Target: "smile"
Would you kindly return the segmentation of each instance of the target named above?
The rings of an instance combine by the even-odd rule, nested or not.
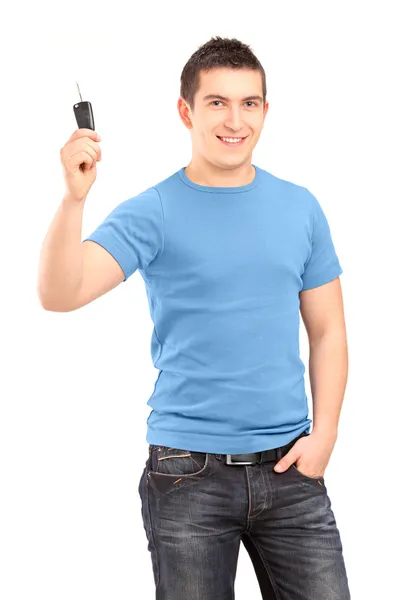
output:
[[[217,136],[218,138],[224,145],[232,147],[235,146],[242,146],[248,136],[241,138],[229,137],[225,137],[223,138],[219,136]]]

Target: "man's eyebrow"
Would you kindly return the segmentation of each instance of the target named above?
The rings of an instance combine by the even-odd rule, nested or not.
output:
[[[222,100],[227,101],[229,102],[229,98],[216,94],[207,94],[203,99],[203,101],[214,99],[218,99]],[[262,97],[257,95],[253,95],[242,99],[242,101],[258,100],[259,102],[263,102],[263,98]]]

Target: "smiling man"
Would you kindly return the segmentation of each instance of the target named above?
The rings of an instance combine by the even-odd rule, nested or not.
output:
[[[206,186],[238,186],[250,183],[255,178],[255,168],[251,163],[251,156],[261,134],[268,109],[268,103],[265,99],[266,91],[265,79],[260,71],[249,68],[220,67],[199,73],[198,84],[200,86],[192,100],[186,100],[181,96],[178,101],[179,114],[185,125],[190,129],[192,140],[192,159],[184,171],[191,180]],[[252,94],[243,97],[243,91],[252,90]],[[189,94],[194,92],[189,88]],[[183,78],[183,85],[187,84]]]
[[[262,132],[268,108],[265,71],[249,46],[237,40],[215,37],[199,48],[190,58],[182,71],[178,113],[192,140],[191,162],[136,196],[119,204],[81,245],[82,203],[92,182],[91,170],[81,171],[78,163],[96,161],[99,151],[94,132],[75,132],[63,153],[68,191],[47,237],[42,255],[40,287],[43,306],[49,310],[72,311],[94,300],[139,271],[145,283],[154,328],[151,343],[152,360],[159,374],[148,402],[152,409],[147,422],[148,457],[139,484],[143,521],[148,539],[158,600],[211,600],[232,598],[241,540],[250,555],[264,600],[348,600],[350,596],[341,540],[323,476],[337,438],[340,411],[347,379],[347,343],[340,281],[341,269],[325,214],[317,198],[305,187],[280,178],[252,162],[252,154]],[[310,376],[313,406],[313,431],[304,382],[305,367],[299,355],[300,313],[306,327],[310,348]]]

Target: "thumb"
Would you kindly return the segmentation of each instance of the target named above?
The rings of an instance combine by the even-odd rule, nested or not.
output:
[[[289,451],[286,455],[279,460],[274,467],[274,470],[279,472],[283,472],[287,470],[297,459],[296,453],[295,452],[291,452]]]

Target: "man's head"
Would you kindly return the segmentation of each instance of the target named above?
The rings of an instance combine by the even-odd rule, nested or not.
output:
[[[261,133],[268,108],[265,72],[262,66],[248,46],[236,39],[214,37],[203,45],[192,55],[182,71],[181,80],[180,97],[178,101],[178,109],[181,120],[191,133],[192,141],[193,159],[201,163],[205,161],[223,169],[234,169],[242,165],[251,163],[251,155]],[[247,138],[237,146],[220,141],[220,137],[237,138]]]

